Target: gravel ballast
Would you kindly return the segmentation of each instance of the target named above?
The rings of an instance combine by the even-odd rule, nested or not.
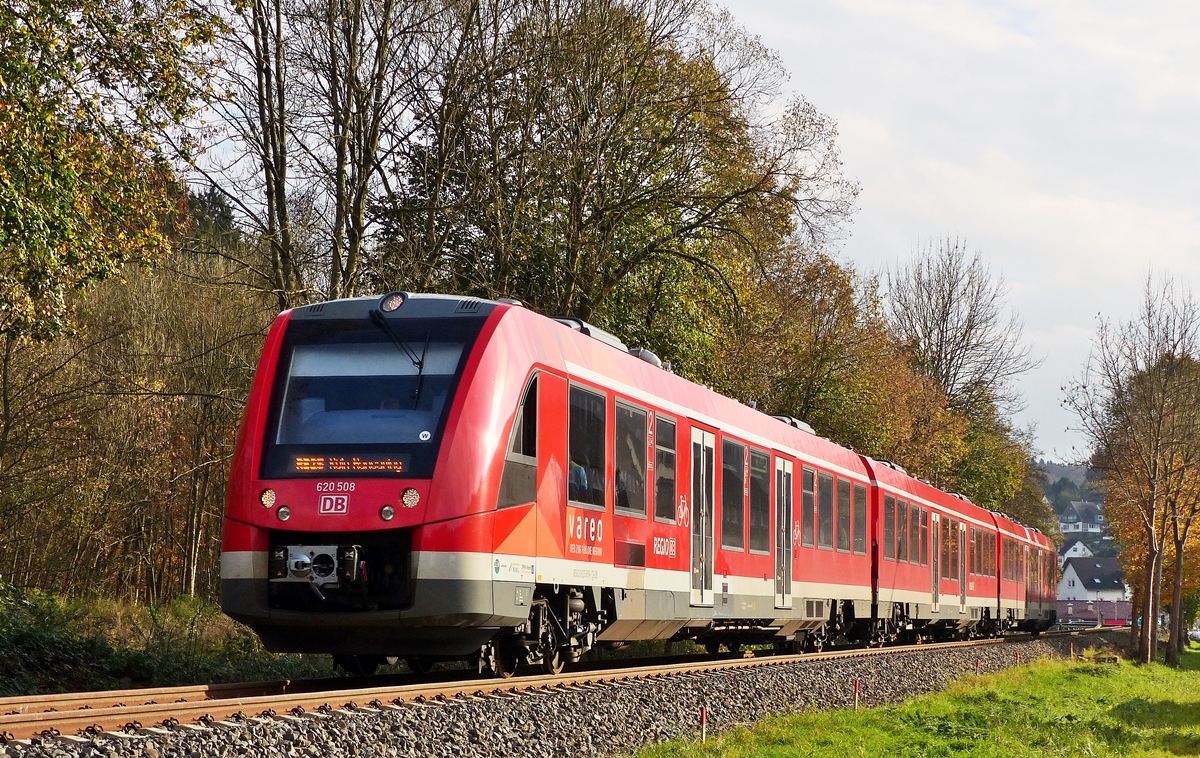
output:
[[[1116,632],[1075,638],[1052,638],[1009,644],[921,650],[681,676],[425,704],[412,704],[389,710],[247,720],[236,725],[176,729],[157,734],[139,734],[127,738],[101,736],[89,741],[46,740],[34,745],[0,745],[0,755],[25,758],[121,758],[132,755],[153,758],[205,758],[270,755],[304,758],[311,756],[466,756],[559,757],[631,754],[643,745],[698,733],[700,706],[707,706],[709,731],[753,722],[765,716],[808,709],[853,708],[855,679],[860,683],[860,705],[868,708],[943,689],[951,680],[977,671],[993,672],[1039,658],[1066,655],[1072,641],[1078,654],[1086,646],[1123,641],[1125,635]]]

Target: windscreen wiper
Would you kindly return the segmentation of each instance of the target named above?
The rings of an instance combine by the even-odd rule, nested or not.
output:
[[[427,331],[424,351],[420,357],[397,335],[381,312],[377,309],[373,309],[368,312],[371,319],[391,340],[397,348],[404,352],[418,372],[416,389],[414,393],[414,410],[416,410],[419,402],[419,396],[423,381],[424,359],[428,349],[430,335]]]
[[[423,357],[418,357],[414,351],[402,340],[399,337],[388,323],[381,312],[376,309],[371,309],[369,313],[371,320],[389,337],[396,347],[403,351],[410,360],[415,368],[419,371],[423,370]]]
[[[414,393],[414,410],[416,410],[419,404],[419,398],[423,384],[423,370],[431,336],[431,332],[427,329],[425,344],[421,355],[420,364],[418,368],[417,384]]]

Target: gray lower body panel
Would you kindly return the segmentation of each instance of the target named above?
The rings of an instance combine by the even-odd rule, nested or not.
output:
[[[518,625],[528,619],[533,584],[468,580],[417,579],[415,583],[412,606],[401,610],[354,612],[342,611],[314,612],[271,609],[268,598],[268,582],[264,579],[227,579],[222,581],[222,609],[226,614],[252,628],[271,652],[398,655],[425,655],[455,657],[470,655],[491,639],[501,627]]]

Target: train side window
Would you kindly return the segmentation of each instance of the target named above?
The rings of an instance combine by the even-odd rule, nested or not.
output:
[[[854,489],[854,553],[860,555],[866,555],[867,492],[866,487],[860,484],[855,484]]]
[[[607,402],[606,396],[572,385],[569,395],[569,478],[569,500],[582,505],[605,508],[606,446],[605,441]]]
[[[814,543],[815,481],[815,471],[805,466],[802,470],[802,523],[801,542],[802,546],[812,547]]]
[[[537,374],[528,383],[518,407],[507,451],[498,495],[497,509],[536,502],[537,495]]]
[[[834,489],[833,476],[825,473],[818,473],[818,503],[817,544],[818,548],[833,549],[833,525]]]
[[[676,522],[676,425],[674,421],[664,417],[655,415],[655,519],[672,523]]]
[[[618,401],[615,408],[614,441],[614,485],[615,507],[642,517],[646,515],[647,411]]]
[[[920,523],[920,509],[918,505],[914,503],[910,504],[909,523],[909,562],[914,565],[919,563]]]
[[[907,562],[908,558],[908,503],[902,500],[897,503],[896,522],[896,540],[897,544],[896,557],[897,561],[902,562]]]
[[[973,559],[974,573],[978,575],[982,575],[982,556],[983,534],[982,530],[973,528],[974,534],[972,543],[974,548],[973,555]]]
[[[767,453],[752,449],[750,457],[750,504],[749,545],[751,552],[770,553],[770,457]]]
[[[959,559],[961,547],[961,543],[959,526],[957,521],[951,519],[950,524],[950,543],[951,547],[950,562],[950,577],[953,581],[959,579]]]
[[[883,538],[884,550],[884,558],[888,560],[894,560],[895,551],[895,500],[893,496],[889,495],[885,495],[884,502],[884,534]]]
[[[851,483],[847,480],[839,478],[837,482],[837,502],[836,506],[837,522],[837,547],[839,551],[849,552],[851,548]]]
[[[947,518],[940,519],[941,531],[940,570],[942,579],[950,579],[950,542],[951,538],[950,527],[951,520]]]
[[[927,509],[922,508],[920,511],[920,566],[927,566],[929,553],[928,549],[929,539],[929,513]]]
[[[740,550],[744,548],[745,476],[745,447],[739,443],[726,439],[722,443],[722,514],[721,547]]]
[[[976,537],[976,528],[972,526],[968,528],[968,574],[976,574],[976,570],[975,561],[977,556]]]

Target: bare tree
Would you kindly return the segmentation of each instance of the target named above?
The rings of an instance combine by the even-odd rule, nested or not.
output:
[[[394,163],[416,125],[412,106],[425,82],[431,51],[436,48],[441,5],[423,0],[251,0],[226,7],[227,32],[221,41],[226,59],[223,72],[225,97],[212,105],[217,118],[208,131],[212,145],[192,167],[205,182],[219,189],[237,213],[238,223],[266,248],[267,266],[245,258],[238,263],[255,272],[274,294],[281,309],[314,298],[353,296],[362,282],[362,266],[370,246],[373,207],[386,186],[384,166]]]
[[[917,369],[940,383],[954,408],[969,412],[983,404],[995,404],[1003,410],[1014,411],[1019,405],[1019,399],[1009,384],[1011,379],[1036,367],[1041,362],[1032,358],[1023,338],[1023,322],[1006,307],[1006,288],[1001,277],[994,278],[979,252],[968,257],[965,241],[947,238],[919,249],[910,261],[886,272],[887,314],[893,329],[912,349]]]
[[[1105,475],[1111,513],[1127,510],[1140,526],[1145,548],[1142,582],[1142,618],[1140,654],[1144,662],[1155,661],[1162,571],[1168,527],[1172,522],[1172,511],[1183,505],[1181,486],[1195,477],[1196,454],[1194,448],[1200,438],[1200,415],[1196,408],[1198,374],[1194,361],[1200,342],[1200,311],[1189,293],[1178,291],[1169,279],[1157,284],[1147,276],[1142,307],[1131,320],[1117,324],[1102,319],[1083,375],[1068,385],[1065,405],[1076,413],[1094,451],[1093,462]]]
[[[297,247],[294,221],[295,189],[292,125],[294,110],[289,96],[291,63],[288,50],[292,29],[283,0],[249,0],[224,7],[225,30],[218,42],[224,57],[218,98],[211,105],[217,123],[205,130],[206,149],[197,153],[191,169],[210,187],[219,192],[237,213],[238,222],[258,240],[265,253],[260,259],[238,256],[233,262],[254,274],[262,289],[271,292],[280,310],[307,299],[303,257]],[[218,254],[231,256],[225,249]]]
[[[296,106],[302,117],[292,119],[304,154],[303,170],[319,193],[318,202],[329,220],[321,228],[327,250],[324,287],[326,298],[352,297],[359,289],[373,221],[372,210],[386,187],[385,167],[397,160],[419,123],[412,111],[426,83],[439,32],[436,23],[445,12],[440,4],[423,0],[301,0],[295,5],[293,19],[297,31],[292,47],[298,74],[294,91]]]

